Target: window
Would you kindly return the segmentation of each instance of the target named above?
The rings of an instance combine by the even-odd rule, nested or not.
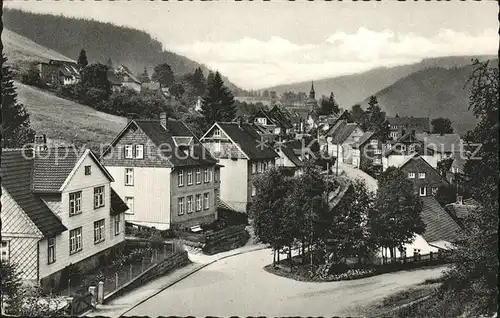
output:
[[[80,227],[70,231],[70,255],[77,252],[81,251],[83,247],[82,244],[82,227]]]
[[[178,171],[178,186],[180,187],[184,185],[183,171],[182,169]]]
[[[121,215],[119,214],[117,215],[116,215],[114,219],[114,223],[115,235],[119,235],[121,231]]]
[[[135,158],[138,159],[143,159],[144,157],[144,146],[142,145],[136,145],[135,148]]]
[[[132,197],[125,197],[125,202],[127,205],[129,209],[124,213],[128,214],[134,214],[134,198]]]
[[[410,145],[409,147],[409,151],[412,152],[414,152],[416,148],[416,145]]]
[[[408,174],[408,178],[413,179],[415,178],[415,173],[411,172],[409,173]]]
[[[381,149],[375,149],[374,152],[374,154],[381,154],[382,153]]]
[[[214,182],[219,182],[219,171],[220,170],[216,169],[214,171]]]
[[[374,164],[381,164],[381,159],[377,158],[375,159],[374,160]]]
[[[215,128],[214,131],[214,136],[216,137],[220,137],[221,135],[221,131],[217,128]]]
[[[214,189],[214,195],[217,200],[219,197],[219,189]]]
[[[438,187],[432,187],[431,192],[432,190],[432,194],[434,197],[437,193],[438,189]]]
[[[1,261],[6,261],[6,262],[10,260],[10,243],[11,242],[2,240],[1,242],[1,246],[0,253]]]
[[[104,202],[104,186],[102,186],[94,188],[94,206],[95,210],[97,208],[104,207],[105,203]]]
[[[260,173],[262,172],[262,164],[263,163],[259,162],[257,164],[257,172]]]
[[[54,263],[56,260],[55,246],[56,242],[56,238],[54,237],[49,237],[47,238],[48,254],[47,253],[48,260],[48,264]]]
[[[128,186],[132,186],[134,185],[134,181],[133,168],[125,168],[125,185]]]
[[[426,196],[426,187],[420,187],[419,190],[419,195],[422,196]]]
[[[425,173],[418,173],[418,178],[421,179],[425,179],[426,175]]]
[[[255,186],[252,185],[251,194],[251,196],[255,196],[256,194],[256,190]]]
[[[219,140],[215,142],[215,147],[214,151],[217,152],[221,152],[221,141]]]
[[[133,153],[132,149],[133,151],[132,145],[125,145],[124,150],[125,154],[125,158],[128,159],[134,158],[133,157]]]
[[[180,198],[178,198],[178,215],[183,215],[184,213],[184,198],[182,197]]]
[[[85,166],[85,175],[91,175],[91,166]]]
[[[201,182],[201,173],[200,168],[197,168],[196,171],[196,184],[200,184]]]
[[[400,147],[401,151],[405,151],[406,149],[406,145],[401,145]]]
[[[390,135],[392,138],[397,138],[398,134],[397,132],[391,132]]]
[[[193,196],[191,195],[187,197],[187,213],[192,213],[194,209],[194,207]]]
[[[256,172],[256,164],[254,163],[252,163],[252,174],[255,174]]]
[[[197,194],[196,197],[196,211],[201,211],[202,209],[202,205],[201,194]]]
[[[371,141],[370,139],[370,144],[373,145],[374,145],[378,144],[378,140],[374,139],[372,139]]]
[[[69,196],[69,212],[70,216],[74,215],[82,213],[81,212],[81,202],[82,192],[80,191],[78,192],[70,193]]]
[[[204,209],[208,209],[209,207],[209,193],[204,193],[203,198],[204,204],[203,202],[204,208]]]
[[[188,169],[187,176],[187,183],[188,185],[192,185],[193,183],[193,173],[191,169],[189,171]]]
[[[209,170],[210,169],[206,168],[204,170],[204,182],[207,183],[209,182]]]
[[[105,240],[105,220],[103,219],[95,222],[94,223],[94,244],[96,244],[101,242]]]
[[[268,167],[268,163],[266,162],[264,162],[263,165],[263,172],[266,172]]]

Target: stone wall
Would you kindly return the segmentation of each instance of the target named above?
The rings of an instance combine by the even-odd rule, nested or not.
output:
[[[152,267],[148,270],[130,282],[124,285],[117,290],[110,294],[105,297],[104,303],[108,302],[117,297],[131,291],[136,288],[143,285],[152,280],[158,277],[166,274],[178,268],[182,267],[186,265],[190,262],[186,251],[182,251],[174,254],[163,261]]]

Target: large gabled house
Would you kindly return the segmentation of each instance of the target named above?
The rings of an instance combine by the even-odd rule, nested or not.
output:
[[[1,171],[2,179],[1,213],[2,223],[2,260],[16,263],[24,281],[36,285],[41,284],[46,290],[57,289],[66,286],[69,265],[74,265],[85,271],[100,266],[104,266],[106,258],[112,253],[121,248],[121,244],[124,240],[124,213],[127,208],[111,187],[112,177],[90,150],[81,151],[74,148],[43,148],[39,151],[29,150],[3,150]]]
[[[276,166],[281,167],[290,173],[290,175],[298,176],[302,174],[303,170],[303,166],[304,164],[297,155],[292,147],[285,142],[280,141],[275,143],[273,148],[279,156],[276,160]]]
[[[352,165],[367,171],[372,171],[376,174],[382,172],[382,166],[383,152],[386,146],[384,131],[380,131],[365,132],[358,140],[358,141],[352,144],[353,152],[352,161]]]
[[[245,123],[240,121],[236,123],[232,122],[217,122],[205,133],[201,139],[202,143],[219,162],[221,166],[220,173],[221,186],[220,187],[220,195],[221,199],[238,212],[247,212],[248,208],[251,203],[256,190],[253,184],[254,179],[275,164],[276,160],[279,156],[251,124]]]
[[[353,144],[359,141],[359,140],[363,134],[363,130],[355,123],[349,123],[344,120],[340,120],[325,133],[326,141],[326,145],[325,145],[327,153],[331,156],[337,158],[339,163],[347,163],[351,164],[353,159]]]
[[[400,116],[396,115],[395,117],[387,117],[386,119],[389,125],[390,131],[389,136],[394,140],[398,139],[405,135],[405,131],[406,132],[414,130],[417,133],[426,133],[430,132],[430,121],[429,117],[410,117]]]
[[[131,120],[118,135],[101,156],[101,160],[114,178],[113,187],[119,195],[130,207],[126,214],[126,221],[134,226],[153,227],[162,230],[173,228],[179,228],[183,229],[198,226],[204,223],[211,223],[217,219],[216,204],[219,193],[219,167],[216,161],[183,122],[167,118],[166,113],[161,113],[159,119],[143,120]]]
[[[142,85],[141,81],[129,70],[129,68],[124,65],[120,65],[114,72],[116,76],[121,80],[123,88],[128,88],[133,90],[137,92],[141,92]]]
[[[384,171],[391,166],[398,166],[416,152],[434,168],[437,168],[437,164],[441,157],[436,151],[436,150],[426,144],[421,139],[417,138],[415,130],[406,133],[399,139],[386,144],[386,148],[384,150],[384,154],[382,158],[383,170]]]
[[[78,83],[80,80],[80,71],[78,65],[74,62],[62,60],[49,60],[48,62],[44,62],[38,63],[38,69],[41,81],[50,86],[59,85],[69,85]]]

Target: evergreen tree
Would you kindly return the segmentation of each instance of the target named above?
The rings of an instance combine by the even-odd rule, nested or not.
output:
[[[217,121],[231,121],[234,119],[236,112],[236,108],[234,105],[234,98],[231,92],[225,85],[219,72],[216,72],[213,80],[211,84],[207,89],[202,99],[202,107],[201,114],[205,117],[207,125],[210,125]]]
[[[333,92],[332,92],[329,97],[328,99],[324,98],[321,99],[320,106],[320,115],[326,115],[335,114],[339,113],[339,106],[336,101]]]
[[[78,65],[82,68],[86,67],[89,64],[88,61],[86,54],[86,52],[83,48],[80,52],[77,62]]]
[[[111,59],[111,58],[108,57],[107,62],[106,60],[106,65],[108,68],[109,69],[113,69],[113,63]]]
[[[197,95],[200,96],[204,93],[207,86],[205,80],[202,69],[199,66],[195,71],[192,80],[193,83],[192,83],[196,90]]]
[[[350,115],[353,122],[357,123],[360,125],[362,129],[366,131],[365,122],[365,112],[361,106],[362,105],[356,104],[351,107]]]
[[[17,98],[17,93],[13,81],[12,73],[6,63],[8,59],[2,54],[2,93],[1,116],[1,128],[2,148],[17,148],[22,147],[29,143],[33,142],[35,132],[30,127],[30,122],[29,115],[22,104],[18,103]]]
[[[213,81],[215,76],[213,72],[210,71],[207,77],[206,86],[207,88],[212,86]]]
[[[453,133],[452,123],[450,119],[439,117],[441,118],[436,118],[431,121],[432,129],[432,133],[441,134],[449,134]]]
[[[156,82],[159,82],[162,87],[169,87],[174,83],[175,77],[173,72],[169,64],[165,63],[158,65],[154,68],[153,73],[151,79]]]
[[[402,171],[394,167],[390,167],[380,176],[379,183],[379,189],[376,195],[375,206],[369,217],[370,229],[374,241],[378,246],[388,248],[392,258],[396,248],[400,249],[406,244],[413,242],[415,234],[422,234],[425,230],[425,225],[421,218],[422,202],[413,189],[413,185]]]

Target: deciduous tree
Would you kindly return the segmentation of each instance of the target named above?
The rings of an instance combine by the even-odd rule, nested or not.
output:
[[[162,87],[168,87],[174,83],[175,77],[170,65],[166,63],[165,63],[158,65],[154,68],[153,73],[151,79],[154,81],[159,82]]]
[[[432,129],[432,133],[439,134],[449,134],[453,133],[452,123],[450,119],[441,117],[440,118],[436,118],[431,121]]]

